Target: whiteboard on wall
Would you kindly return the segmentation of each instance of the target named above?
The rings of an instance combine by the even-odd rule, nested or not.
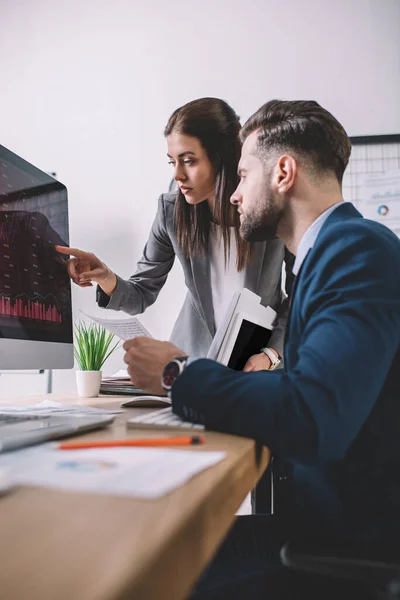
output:
[[[352,144],[352,151],[348,166],[343,176],[343,195],[345,200],[351,201],[364,216],[382,223],[392,229],[400,237],[400,133],[390,135],[350,137]]]

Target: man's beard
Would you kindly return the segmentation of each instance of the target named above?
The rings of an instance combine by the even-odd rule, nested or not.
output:
[[[267,197],[258,202],[250,212],[241,216],[240,234],[243,239],[251,242],[266,241],[275,237],[278,225],[282,215],[283,210],[276,201],[271,192],[266,192]]]

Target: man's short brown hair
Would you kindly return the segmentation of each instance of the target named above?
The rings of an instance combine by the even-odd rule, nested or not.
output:
[[[274,151],[285,152],[292,150],[301,159],[305,159],[318,171],[330,171],[334,172],[340,184],[349,160],[351,149],[351,142],[343,127],[330,112],[324,109],[315,101],[291,101],[271,100],[265,104],[247,120],[240,133],[243,142],[253,131],[259,130],[257,152],[261,158],[266,157]]]

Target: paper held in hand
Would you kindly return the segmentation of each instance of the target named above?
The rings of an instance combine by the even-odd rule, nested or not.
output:
[[[136,317],[121,319],[98,318],[88,314],[81,310],[80,312],[86,317],[90,318],[94,322],[104,327],[108,331],[125,341],[131,339],[142,336],[152,338],[151,334],[150,334]]]

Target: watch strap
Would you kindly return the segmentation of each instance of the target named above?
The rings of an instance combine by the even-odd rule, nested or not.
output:
[[[278,354],[278,357],[276,354],[272,349],[268,347],[265,347],[261,349],[261,353],[262,352],[270,359],[271,363],[269,370],[273,370],[278,367],[281,362],[281,359]]]

